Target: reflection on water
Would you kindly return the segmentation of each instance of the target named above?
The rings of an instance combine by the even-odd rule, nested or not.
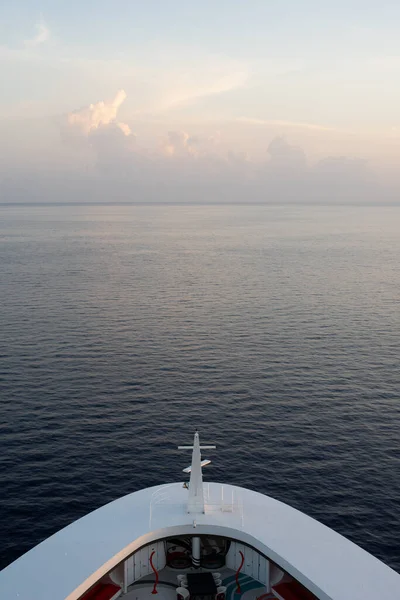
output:
[[[194,426],[219,447],[205,478],[248,486],[292,504],[328,524],[400,570],[399,535],[400,464],[398,458],[400,308],[399,304],[400,208],[378,207],[138,206],[40,206],[0,207],[0,267],[1,299],[0,328],[1,454],[3,498],[0,508],[2,566],[73,519],[121,495],[149,485],[181,479],[184,461],[176,446],[191,441]]]

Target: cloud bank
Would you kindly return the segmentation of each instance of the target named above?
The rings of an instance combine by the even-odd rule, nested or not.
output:
[[[119,112],[126,98],[125,90],[120,90],[112,100],[98,102],[65,115],[61,123],[58,146],[50,146],[37,153],[37,162],[28,166],[21,163],[10,168],[0,168],[0,193],[2,202],[16,200],[67,201],[182,202],[340,202],[359,203],[396,200],[400,189],[400,181],[393,179],[390,186],[382,184],[364,159],[342,156],[328,156],[315,162],[310,161],[302,147],[281,135],[265,136],[265,154],[257,159],[233,146],[227,149],[222,134],[217,130],[211,135],[199,135],[185,130],[171,129],[152,146],[145,145],[132,131],[131,124],[119,120]],[[265,125],[252,123],[252,127],[261,127],[265,132]]]

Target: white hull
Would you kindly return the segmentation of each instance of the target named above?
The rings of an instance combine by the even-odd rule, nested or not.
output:
[[[117,595],[130,594],[129,587],[154,574],[149,561],[152,555],[154,568],[159,572],[167,568],[166,540],[171,538],[188,539],[210,537],[230,540],[224,568],[236,572],[244,558],[240,574],[258,582],[263,589],[262,600],[267,600],[268,596],[281,598],[274,588],[277,577],[284,572],[289,579],[293,578],[321,600],[393,600],[400,597],[400,575],[361,548],[327,527],[295,509],[272,498],[247,489],[215,483],[202,484],[204,512],[193,506],[187,486],[180,482],[145,489],[123,497],[81,518],[34,548],[10,565],[0,573],[0,598],[6,600],[79,600],[89,589],[100,581],[114,581],[121,589]],[[244,600],[256,600],[260,595],[259,590],[248,596]],[[177,598],[173,588],[171,600]],[[165,593],[158,598],[170,598]]]

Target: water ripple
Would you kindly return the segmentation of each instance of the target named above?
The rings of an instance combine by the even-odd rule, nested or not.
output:
[[[206,478],[234,483],[267,493],[314,516],[350,538],[400,571],[400,522],[399,379],[400,335],[399,302],[400,208],[266,207],[25,206],[0,208],[0,390],[1,394],[0,455],[2,478],[0,563],[2,567],[50,534],[98,506],[144,486],[180,479],[188,458],[177,451],[176,444],[189,442],[195,425],[205,439],[219,444]]]

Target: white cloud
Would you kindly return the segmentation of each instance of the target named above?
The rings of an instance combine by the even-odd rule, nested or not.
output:
[[[165,142],[162,146],[162,151],[165,155],[170,157],[194,156],[198,153],[196,147],[198,143],[198,139],[195,137],[191,137],[186,131],[169,131]]]
[[[119,177],[123,174],[129,176],[134,161],[137,155],[136,148],[136,136],[132,134],[128,126],[122,123],[112,122],[91,131],[88,139],[89,143],[95,154],[95,165],[97,170],[112,177]]]
[[[289,144],[284,137],[275,137],[270,143],[268,147],[268,151],[270,158],[268,165],[270,167],[274,170],[280,172],[284,172],[292,174],[293,171],[303,171],[307,169],[307,161],[305,153],[302,148]]]
[[[319,161],[313,168],[313,179],[314,183],[318,183],[322,186],[332,189],[354,188],[360,190],[375,183],[374,178],[367,161],[362,159],[343,156],[330,156]]]
[[[280,120],[268,120],[253,118],[244,117],[240,117],[235,120],[238,122],[246,123],[251,125],[262,126],[275,126],[287,128],[302,129],[312,130],[319,131],[334,132],[338,131],[336,128],[318,124]]]
[[[163,99],[163,105],[161,108],[164,110],[182,106],[205,97],[219,95],[241,87],[247,82],[247,73],[243,71],[227,74],[221,74],[210,78],[202,83],[200,77],[196,80],[195,76],[192,81],[186,76],[182,82],[175,85],[169,90],[165,92]]]
[[[119,110],[127,95],[122,89],[112,101],[98,102],[64,116],[63,133],[69,134],[63,138],[75,140],[75,145],[62,143],[62,138],[58,137],[59,148],[57,157],[56,140],[49,137],[43,123],[38,122],[34,133],[29,137],[26,130],[26,123],[21,123],[19,143],[10,159],[10,144],[3,143],[4,154],[12,168],[0,167],[0,179],[11,181],[6,173],[17,168],[23,175],[24,170],[40,183],[40,193],[46,193],[46,175],[51,181],[53,191],[58,180],[54,173],[68,173],[76,198],[80,194],[99,199],[150,200],[209,201],[304,202],[367,201],[384,199],[385,189],[374,181],[373,175],[366,161],[342,156],[329,156],[315,164],[308,160],[300,139],[279,137],[272,138],[262,125],[258,133],[263,142],[263,159],[248,156],[234,138],[227,145],[224,132],[212,135],[212,128],[197,133],[193,125],[183,129],[169,130],[162,145],[144,147],[140,145],[128,124],[118,120]],[[393,190],[400,189],[400,181],[393,174]],[[17,121],[9,126],[10,136],[19,125]],[[9,183],[4,193],[11,194],[13,184]],[[67,188],[63,193],[66,201],[68,192]]]
[[[108,125],[116,121],[118,110],[126,98],[126,94],[124,90],[120,90],[112,101],[106,102],[102,101],[95,104],[91,104],[87,107],[72,112],[67,115],[67,124],[71,131],[76,134],[82,134],[86,136],[100,127]],[[131,135],[130,127],[124,123],[117,123],[118,126],[125,135]]]
[[[205,99],[225,94],[245,86],[248,76],[246,65],[236,61],[222,60],[218,58],[204,60],[196,58],[190,61],[188,57],[177,57],[172,63],[173,67],[165,68],[164,64],[159,64],[138,74],[136,80],[137,92],[135,96],[135,102],[137,109],[137,114],[155,114],[178,110],[192,105]]]
[[[118,121],[118,111],[127,96],[122,89],[111,102],[100,102],[70,113],[67,118],[68,129],[74,133],[78,132],[81,140],[85,140],[94,153],[96,169],[106,183],[123,186],[123,194],[144,192],[148,186],[154,191],[156,184],[161,195],[190,194],[187,190],[207,187],[212,191],[223,196],[234,192],[236,199],[246,192],[246,185],[254,185],[253,199],[259,201],[304,201],[321,198],[333,201],[344,199],[349,200],[366,192],[365,182],[369,179],[369,169],[365,161],[339,157],[329,157],[313,166],[309,165],[306,154],[300,146],[290,143],[283,136],[274,137],[266,148],[268,159],[258,163],[236,148],[222,152],[219,133],[215,136],[196,136],[184,130],[169,130],[158,152],[149,153],[136,145],[136,138],[127,124]],[[334,183],[339,179],[340,185]]]
[[[101,101],[78,110],[69,113],[64,120],[62,127],[62,133],[65,141],[72,142],[82,151],[91,152],[92,162],[98,173],[102,173],[109,178],[128,177],[133,167],[133,162],[138,156],[136,145],[136,138],[128,124],[118,120],[118,112],[127,96],[124,90],[119,90],[111,101]]]
[[[129,136],[132,135],[132,132],[130,128],[126,123],[120,122],[118,124],[117,122],[117,127],[122,131],[125,136]]]
[[[50,36],[50,32],[46,25],[42,22],[35,25],[35,28],[37,31],[36,35],[31,39],[25,40],[24,44],[28,47],[35,47],[46,42]]]

